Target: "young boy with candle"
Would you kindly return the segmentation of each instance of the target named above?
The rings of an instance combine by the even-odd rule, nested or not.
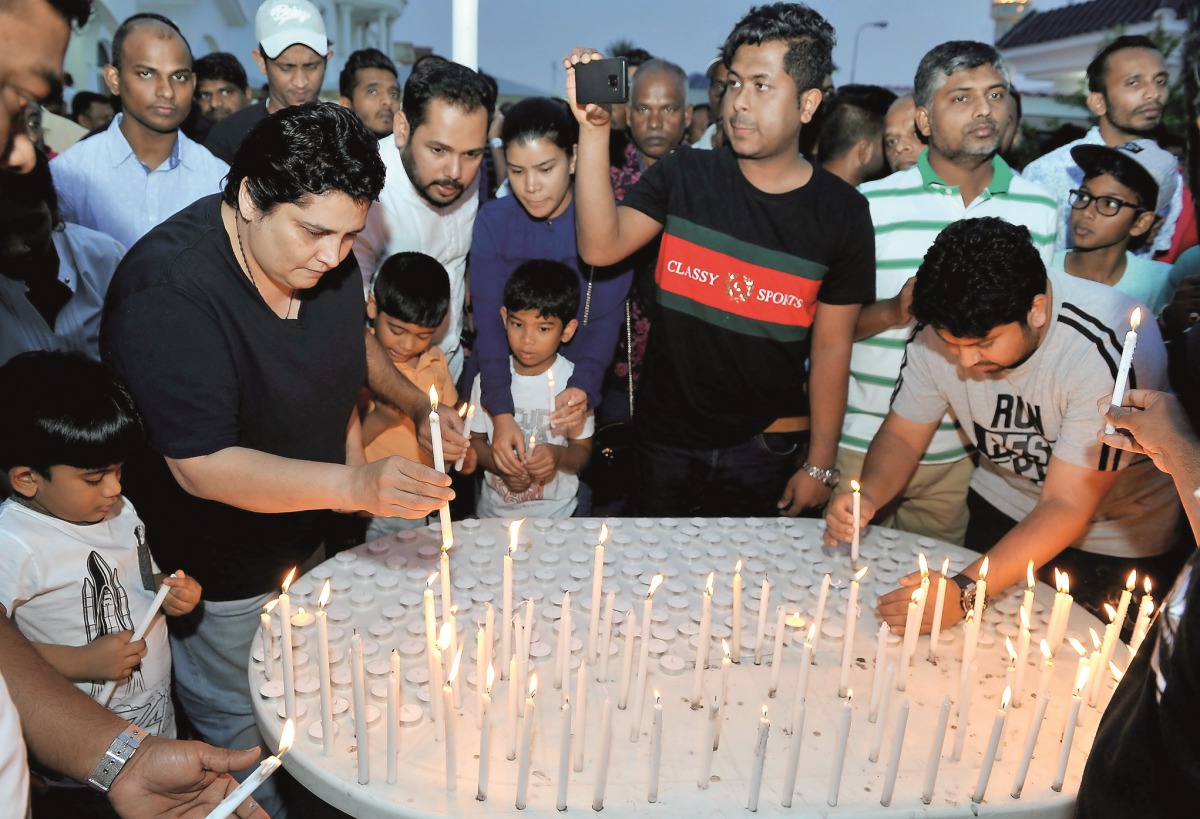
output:
[[[150,612],[160,583],[169,587],[161,611],[178,616],[190,612],[200,599],[201,585],[181,572],[164,579],[157,571],[146,545],[145,528],[132,505],[121,494],[121,465],[137,446],[144,446],[142,424],[126,387],[101,365],[71,353],[31,352],[12,359],[0,369],[0,394],[8,398],[0,408],[0,470],[12,497],[0,504],[0,603],[47,662],[85,692],[149,734],[174,738],[176,730],[171,694],[171,658],[164,617],[155,616],[141,641],[129,642],[134,630]],[[103,796],[86,788],[56,789],[49,797],[57,807],[80,805],[56,800]],[[107,703],[107,680],[119,683]]]
[[[1103,145],[1081,145],[1072,149],[1071,155],[1084,172],[1082,183],[1068,195],[1070,205],[1069,230],[1074,249],[1058,251],[1052,265],[1074,276],[1107,284],[1145,304],[1157,317],[1171,300],[1179,282],[1172,274],[1172,266],[1134,255],[1128,248],[1137,247],[1152,239],[1152,234],[1168,210],[1178,184],[1177,159],[1150,139],[1140,139],[1111,148]],[[1177,276],[1181,278],[1184,272],[1180,267]]]
[[[453,407],[458,397],[445,357],[433,340],[447,313],[450,299],[449,277],[444,267],[436,259],[419,252],[402,252],[389,257],[380,268],[368,297],[367,312],[371,331],[402,375],[427,394],[432,385],[436,389],[440,406]],[[368,462],[397,455],[432,466],[432,457],[420,447],[413,419],[367,393],[362,428],[363,441]],[[425,520],[375,517],[367,529],[368,539],[425,525]],[[474,470],[474,452],[469,450],[461,472],[468,474]]]
[[[517,516],[568,517],[575,511],[578,475],[590,458],[594,421],[591,411],[577,428],[558,435],[550,430],[551,399],[566,386],[575,366],[557,352],[560,345],[570,340],[577,327],[576,315],[580,296],[577,274],[561,262],[539,259],[520,264],[506,283],[500,312],[511,352],[512,390],[516,420],[528,445],[520,473],[510,474],[499,471],[491,445],[494,429],[491,418],[483,411],[476,411],[471,430],[472,445],[485,472],[477,513],[481,517]],[[478,376],[473,385],[471,402],[480,407],[480,382]]]

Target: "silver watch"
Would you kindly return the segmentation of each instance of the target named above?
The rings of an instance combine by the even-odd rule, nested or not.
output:
[[[146,731],[131,723],[113,741],[99,761],[88,779],[87,784],[101,793],[107,793],[111,787],[113,782],[126,763],[137,750],[141,742],[147,735]]]
[[[830,468],[823,468],[817,467],[806,461],[799,468],[812,478],[821,482],[826,486],[830,488],[836,488],[840,481],[840,471],[836,467]]]
[[[969,612],[974,610],[977,594],[977,580],[961,573],[950,579],[960,588],[960,603],[964,617]]]

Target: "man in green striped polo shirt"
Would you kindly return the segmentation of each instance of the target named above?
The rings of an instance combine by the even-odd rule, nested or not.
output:
[[[995,48],[979,42],[953,41],[936,46],[921,61],[914,80],[917,127],[929,144],[914,166],[859,187],[869,202],[876,242],[876,303],[864,307],[857,322],[851,362],[848,402],[837,462],[845,478],[839,491],[849,491],[848,478],[859,475],[866,451],[888,411],[909,336],[915,326],[909,309],[914,275],[929,247],[944,227],[965,218],[993,216],[1028,227],[1045,262],[1050,262],[1057,224],[1054,198],[1018,175],[998,155],[1011,85],[1008,68]],[[967,526],[966,496],[972,468],[965,441],[953,416],[945,416],[906,489],[876,520],[886,525],[960,544]]]

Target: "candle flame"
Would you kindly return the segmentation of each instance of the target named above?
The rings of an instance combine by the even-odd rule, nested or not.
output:
[[[1130,321],[1131,329],[1136,331],[1140,324],[1141,320],[1141,311],[1140,306],[1135,308],[1131,316]]]
[[[435,412],[437,411],[439,399],[435,386],[431,385],[428,393],[430,398],[431,410]]]
[[[1062,572],[1057,567],[1053,568],[1055,580],[1056,593],[1063,593],[1063,579]]]
[[[494,664],[489,661],[487,669],[486,682],[485,689],[486,693],[490,695],[494,680],[495,673]]]
[[[469,402],[463,404],[458,410],[458,414],[460,418],[465,418],[468,410]]]
[[[981,566],[979,576],[979,580],[982,581],[986,580],[988,572],[990,560],[988,557],[985,557]]]
[[[867,572],[870,566],[865,565],[855,573],[854,578],[854,582],[860,581]]]
[[[664,580],[664,576],[661,572],[654,576],[649,585],[649,589],[647,595],[647,599],[651,598],[654,593],[662,584]]]
[[[815,634],[816,623],[810,625],[807,635],[806,642],[811,643]]]
[[[449,612],[449,617],[452,619],[457,615],[458,607],[457,605],[452,605]]]
[[[924,553],[919,553],[918,557],[919,569],[921,576],[923,580],[927,578],[929,573],[927,560]]]
[[[268,602],[264,607],[264,613],[270,614],[279,602],[278,597]]]
[[[1070,584],[1069,575],[1065,571],[1062,573],[1063,587],[1063,592],[1066,596],[1070,594]]]
[[[439,572],[435,571],[427,578],[426,584],[428,589],[432,589],[433,584],[436,582]]]
[[[944,559],[941,572],[943,576],[948,576],[950,560],[948,557]]]
[[[293,720],[287,719],[281,732],[279,744],[276,756],[280,757],[286,753],[293,744],[295,733],[295,728]]]
[[[305,613],[305,610],[303,606],[299,606],[297,610],[295,617],[301,618],[302,619]]]
[[[532,673],[530,677],[528,691],[528,695],[531,700],[534,696],[537,689],[537,677],[536,673]]]
[[[1079,696],[1086,684],[1090,670],[1090,666],[1086,663],[1081,665],[1078,672],[1075,684],[1074,691],[1075,696]]]
[[[847,701],[846,705],[849,706],[853,697],[853,689],[847,689]]]
[[[1005,712],[1008,709],[1011,698],[1011,686],[1006,686],[1003,694],[1000,709]]]
[[[327,579],[324,584],[318,600],[319,609],[323,610],[329,601],[331,593],[331,582]]]
[[[743,564],[742,560],[739,559],[735,565],[735,574],[740,574],[742,569]]]
[[[1095,650],[1099,650],[1102,644],[1102,642],[1098,634],[1094,628],[1089,627],[1089,631],[1092,642]]]
[[[922,594],[920,587],[912,592],[911,599],[911,604],[915,605],[920,601]]]
[[[446,651],[450,645],[452,637],[452,629],[451,624],[447,622],[442,625],[439,633],[439,637],[437,641],[437,647],[440,653]]]
[[[765,703],[762,707],[762,716],[764,719],[767,718],[768,713],[768,709]]]
[[[1150,595],[1152,590],[1152,586],[1151,579],[1148,575],[1144,579],[1144,590],[1146,595]]]
[[[510,531],[510,536],[509,551],[510,555],[516,551],[517,547],[519,530],[525,519],[521,519],[512,522],[509,527]]]
[[[661,699],[660,692],[656,689],[654,690],[654,694],[656,705],[661,701]]]
[[[1029,616],[1024,607],[1019,608],[1019,616],[1022,629],[1026,631],[1030,630],[1030,625]]]
[[[1126,590],[1130,592],[1135,588],[1136,583],[1136,579],[1137,573],[1135,568],[1131,572],[1128,578],[1126,586]]]
[[[1110,671],[1115,681],[1119,683],[1123,678],[1124,674],[1114,662],[1110,661],[1109,663]]]
[[[1040,649],[1045,661],[1050,662],[1052,655],[1048,641],[1044,638],[1040,642]]]
[[[460,646],[451,666],[450,672],[448,676],[447,682],[452,683],[456,678],[460,665],[464,646]]]
[[[293,567],[282,584],[282,593],[286,594],[296,574],[297,568]]]
[[[597,547],[603,547],[604,544],[609,536],[609,528],[606,522],[603,522],[600,529]]]
[[[1017,652],[1016,652],[1012,643],[1011,638],[1006,636],[1005,641],[1007,651],[1011,660],[1015,663],[1017,656]]]
[[[530,434],[528,449],[533,450],[536,445],[536,432]]]
[[[729,644],[727,640],[721,639],[722,647],[725,658],[729,658],[731,654]]]
[[[1030,560],[1027,565],[1027,585],[1031,591],[1035,586],[1034,567],[1034,561]]]
[[[1071,637],[1067,640],[1072,647],[1081,657],[1086,654],[1086,650],[1082,643],[1077,638]]]
[[[861,490],[861,485],[857,480],[853,479],[849,482],[854,493],[859,493]]]
[[[1117,613],[1116,609],[1109,604],[1105,602],[1104,607],[1106,612],[1111,623],[1115,621]]]
[[[705,595],[711,597],[714,591],[714,586],[715,572],[710,572],[706,582],[705,591]]]
[[[968,625],[974,617],[974,609],[972,608],[967,611],[964,618],[965,621]]]

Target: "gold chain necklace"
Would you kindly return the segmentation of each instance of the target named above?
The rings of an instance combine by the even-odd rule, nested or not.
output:
[[[243,263],[246,269],[247,275],[253,285],[263,301],[269,306],[257,283],[256,279],[251,268],[248,263],[240,231],[240,222],[238,213],[235,211],[234,215],[235,225],[235,230]],[[289,300],[287,311],[284,317],[286,319],[290,317],[295,298],[295,288],[292,288]]]

